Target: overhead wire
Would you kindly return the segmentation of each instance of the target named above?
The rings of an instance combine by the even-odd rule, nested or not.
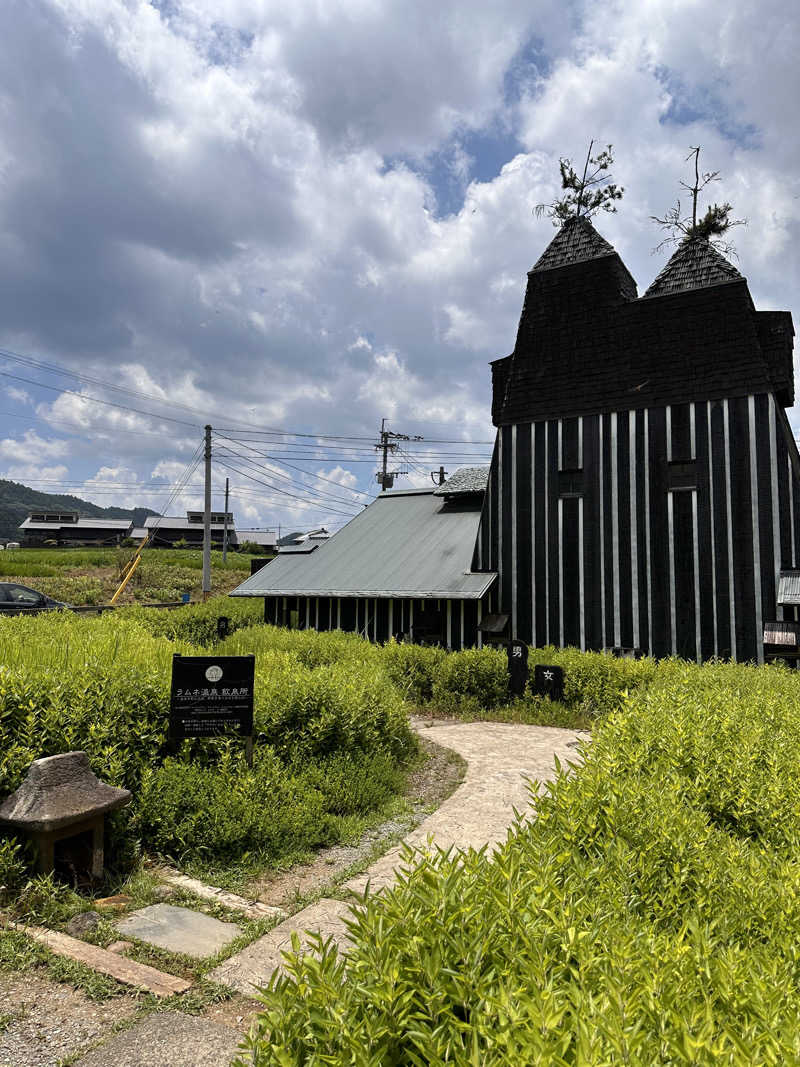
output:
[[[241,476],[250,480],[258,484],[263,484],[274,492],[297,500],[306,505],[313,504],[319,508],[318,503],[305,497],[301,497],[286,490],[275,486],[263,479],[259,478],[250,472],[242,470],[229,462],[222,460],[221,465],[227,469],[233,471]],[[353,513],[343,511],[329,506],[327,513],[342,515],[348,518],[352,517]]]
[[[344,498],[323,489],[313,489],[303,483],[298,483],[295,479],[261,463],[258,463],[250,457],[243,454],[225,445],[221,450],[223,454],[230,454],[249,465],[253,468],[266,473],[270,476],[285,480],[297,488],[301,489],[308,494],[322,498],[328,498],[342,504],[351,505],[360,503],[352,498]],[[216,452],[219,456],[220,450]],[[340,490],[344,488],[339,486]]]

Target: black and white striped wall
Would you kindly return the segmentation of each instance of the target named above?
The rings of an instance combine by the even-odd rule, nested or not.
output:
[[[793,616],[793,610],[776,607],[777,571],[796,566],[800,557],[800,458],[783,409],[770,393],[741,397],[505,426],[498,431],[473,565],[475,569],[499,571],[490,609],[509,613],[513,635],[532,644],[600,649],[615,646],[638,648],[657,656],[676,655],[700,661],[716,656],[762,661],[763,621]]]
[[[386,642],[393,636],[403,634],[410,641],[426,638],[450,649],[457,650],[482,644],[478,626],[483,616],[484,604],[482,600],[467,599],[309,596],[274,596],[265,598],[264,622],[295,628],[325,631],[338,629],[358,633],[371,641]]]

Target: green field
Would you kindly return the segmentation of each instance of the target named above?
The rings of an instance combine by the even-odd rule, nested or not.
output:
[[[119,584],[123,567],[136,552],[130,548],[67,548],[63,549],[19,549],[0,553],[0,580],[16,580],[56,599],[78,606],[108,603]],[[120,599],[122,603],[179,601],[185,592],[195,600],[201,595],[202,575],[202,552],[198,549],[153,549],[144,550],[142,561]],[[221,552],[215,549],[212,553],[211,581],[213,594],[224,594],[236,587],[249,573],[251,556],[230,551],[223,566]]]

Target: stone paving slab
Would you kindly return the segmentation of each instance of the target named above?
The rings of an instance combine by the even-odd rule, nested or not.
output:
[[[177,888],[185,890],[202,898],[216,901],[231,909],[239,911],[256,920],[267,918],[282,919],[286,917],[286,912],[281,908],[265,904],[257,900],[248,900],[237,895],[217,887],[209,886],[197,879],[189,877],[169,868],[162,868],[160,873],[166,883]]]
[[[282,953],[292,950],[292,933],[298,933],[303,943],[305,931],[322,934],[323,939],[333,938],[336,944],[345,949],[348,942],[348,934],[344,920],[350,909],[343,901],[324,899],[313,904],[285,920],[266,934],[221,964],[206,976],[211,980],[228,986],[246,995],[252,996],[258,987],[266,985],[275,970],[283,965]]]
[[[125,1032],[118,1034],[77,1061],[77,1067],[227,1067],[236,1056],[241,1035],[227,1026],[177,1012],[165,1012],[151,1015]]]
[[[241,927],[189,909],[163,903],[158,903],[133,912],[115,924],[118,931],[126,937],[134,937],[167,950],[200,958],[211,956],[222,949],[241,933]]]

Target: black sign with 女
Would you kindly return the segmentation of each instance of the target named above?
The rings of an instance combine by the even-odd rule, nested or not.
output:
[[[226,736],[252,737],[253,730],[254,656],[184,656],[177,654],[173,658],[169,737],[174,740],[203,737]]]
[[[528,646],[523,642],[515,640],[509,643],[507,647],[509,678],[509,691],[511,695],[520,697],[524,695],[529,676],[528,663]]]
[[[563,701],[564,695],[564,675],[563,668],[553,665],[545,665],[537,664],[534,671],[534,691],[536,695],[544,696],[554,701]]]

